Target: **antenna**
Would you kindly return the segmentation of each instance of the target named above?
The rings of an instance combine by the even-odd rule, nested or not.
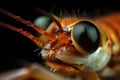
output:
[[[51,42],[55,42],[56,40],[56,38],[46,32],[42,29],[31,22],[29,21],[27,21],[22,18],[11,13],[1,8],[0,9],[0,13],[2,13],[20,22],[27,25],[28,26],[32,28],[43,35],[45,35]],[[3,26],[4,26],[4,25],[3,24]],[[8,28],[8,27],[7,26],[7,28]]]

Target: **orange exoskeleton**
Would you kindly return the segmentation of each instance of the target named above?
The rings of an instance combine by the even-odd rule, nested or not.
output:
[[[69,76],[74,75],[82,79],[83,80],[97,80],[101,79],[105,77],[115,77],[117,73],[120,73],[120,28],[119,30],[120,23],[119,25],[120,17],[120,13],[115,13],[100,17],[94,18],[74,17],[67,17],[61,18],[54,16],[51,15],[41,10],[39,11],[42,13],[50,19],[54,21],[54,22],[50,24],[48,28],[45,30],[42,29],[42,26],[39,27],[31,22],[29,22],[3,9],[0,9],[0,13],[2,13],[19,21],[34,29],[42,35],[39,37],[37,37],[28,32],[24,31],[13,26],[2,22],[0,22],[0,26],[2,26],[8,28],[17,32],[32,40],[38,47],[42,48],[41,53],[43,59],[45,59],[47,65],[53,69],[53,71],[55,71],[63,75],[64,76]],[[46,18],[44,17],[39,19],[42,20]],[[42,22],[41,25],[45,23],[46,22]]]

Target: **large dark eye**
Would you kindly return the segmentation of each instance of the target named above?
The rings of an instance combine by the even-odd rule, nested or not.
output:
[[[98,47],[100,43],[100,35],[99,31],[96,26],[92,23],[88,21],[83,21],[78,23],[73,27],[72,33],[73,37],[73,38],[75,41],[79,46],[80,47],[86,51],[92,53],[90,52],[94,52]]]

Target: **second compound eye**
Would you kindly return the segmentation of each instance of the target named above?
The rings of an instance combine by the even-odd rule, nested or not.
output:
[[[52,22],[50,18],[46,16],[41,16],[39,17],[34,20],[34,24],[41,28],[45,30],[46,29],[48,28],[51,23]]]
[[[76,44],[79,44],[77,45],[86,51],[90,53],[95,51],[99,46],[100,42],[100,35],[99,31],[96,26],[92,23],[88,21],[82,21],[80,22],[79,22],[75,25],[74,26],[72,32],[73,39],[75,40]]]

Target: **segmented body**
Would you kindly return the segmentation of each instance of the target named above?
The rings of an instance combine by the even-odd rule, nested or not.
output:
[[[66,18],[61,18],[59,19],[58,17],[58,20],[62,26],[64,30],[66,30],[67,33],[68,31],[69,39],[71,39],[71,37],[69,31],[71,31],[73,28],[73,24],[74,26],[77,22],[85,20],[91,21],[95,24],[96,24],[98,28],[101,32],[101,38],[102,36],[101,41],[102,39],[101,45],[105,45],[108,40],[110,41],[109,47],[105,48],[107,49],[108,48],[110,49],[110,53],[108,53],[112,56],[108,58],[109,61],[107,61],[107,57],[104,62],[107,62],[106,65],[103,67],[104,69],[102,70],[101,69],[101,74],[99,75],[105,76],[109,76],[113,74],[114,72],[116,75],[116,71],[120,68],[120,63],[119,65],[120,59],[120,40],[119,42],[120,38],[120,28],[119,30],[120,25],[119,23],[120,17],[120,13],[114,13],[116,14],[112,14],[105,16],[93,19],[89,18],[73,18],[75,17],[71,18],[72,17]],[[72,73],[85,74],[89,75],[92,74],[93,80],[95,78],[96,74],[93,75],[94,74],[87,72],[89,73],[84,73],[84,71],[79,73],[79,71],[76,71],[73,67],[72,69],[71,65],[61,65],[59,61],[57,63],[56,58],[60,59],[60,58],[56,57],[54,56],[58,53],[53,52],[53,54],[51,50],[51,53],[48,55],[50,56],[44,55],[44,57],[47,56],[48,61],[46,60],[48,65],[50,66],[57,71],[65,75],[64,72],[64,70],[68,71],[69,73],[74,72]],[[62,51],[66,51],[63,53],[62,52],[59,54],[63,55],[61,54],[65,54],[67,55],[69,59],[63,58],[61,58],[62,59],[66,59],[62,61],[64,61],[64,62],[68,63],[72,63],[72,57],[71,59],[70,55],[78,55],[79,57],[79,54],[74,54],[77,53],[76,50],[75,51],[73,47],[69,47],[71,48],[67,50],[66,48],[62,47],[63,45],[58,40],[59,46],[59,48],[61,48]],[[56,28],[56,25],[53,23],[54,24],[50,25],[50,28]],[[47,31],[51,34],[54,35],[58,33],[52,34],[52,33],[49,28],[45,31]],[[105,64],[100,64],[98,61],[99,66],[101,66]],[[108,72],[104,70],[105,69],[110,69],[108,71]],[[83,66],[79,68],[81,69],[85,68]],[[45,53],[47,53],[43,51],[43,55]],[[104,56],[103,54],[101,57]],[[46,47],[48,47],[47,45]],[[59,51],[61,50],[57,50]],[[107,56],[109,56],[108,54]],[[79,63],[79,60],[78,61]],[[105,68],[104,67],[107,67]]]
[[[43,30],[39,27],[32,23],[25,20],[2,9],[0,9],[0,12],[5,14],[29,26],[36,30],[38,32],[42,34],[39,38],[35,36],[30,33],[14,27],[8,24],[1,22],[0,23],[1,26],[8,28],[17,32],[20,33],[26,37],[27,37],[33,41],[37,45],[41,48],[42,46],[41,54],[42,56],[45,60],[47,65],[54,69],[52,70],[55,71],[62,74],[62,75],[67,76],[75,75],[80,78],[87,80],[98,80],[102,77],[115,77],[117,76],[115,75],[120,73],[120,31],[119,27],[120,25],[119,21],[120,19],[120,13],[118,13],[107,15],[102,17],[98,17],[93,19],[89,18],[78,18],[74,17],[60,18],[55,17],[55,18],[50,16],[51,20],[52,18],[54,22],[48,27],[46,31]],[[77,42],[78,37],[81,37],[82,34],[87,34],[87,37],[94,41],[94,40],[98,39],[95,46],[96,46],[94,50],[94,46],[86,48],[84,48],[84,45],[85,44],[85,46],[90,46],[85,43],[83,44],[77,44],[80,42]],[[80,27],[81,25],[80,30],[83,29],[79,34],[79,25]],[[84,26],[83,28],[83,25],[89,25],[88,27]],[[79,35],[77,36],[76,37],[77,33],[76,33],[77,31]],[[91,50],[87,48],[91,48],[93,50]],[[84,38],[83,41],[84,42]],[[106,70],[107,68],[107,72]]]

